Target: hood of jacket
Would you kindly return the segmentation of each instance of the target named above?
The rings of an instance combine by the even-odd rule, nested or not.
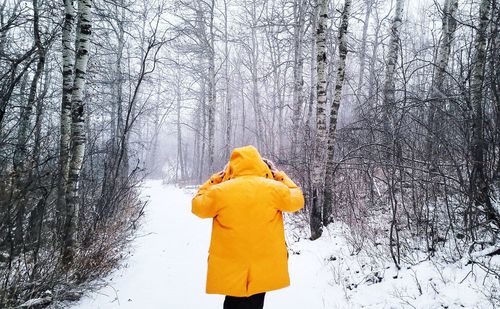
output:
[[[251,145],[242,147],[236,148],[232,151],[228,165],[225,171],[224,178],[223,180],[231,179],[235,177],[252,175],[253,176],[259,176],[267,178],[272,178],[272,174],[271,171],[267,165],[262,159],[261,155],[255,147]]]

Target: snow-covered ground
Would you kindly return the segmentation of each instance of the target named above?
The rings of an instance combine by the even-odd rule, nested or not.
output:
[[[265,308],[268,309],[373,308],[493,308],[497,305],[488,299],[497,292],[499,278],[491,274],[487,276],[483,286],[484,271],[477,266],[471,274],[465,259],[454,264],[439,264],[429,261],[422,262],[415,266],[404,268],[398,272],[379,257],[361,253],[352,255],[346,240],[347,227],[337,224],[329,227],[323,237],[313,242],[305,239],[292,243],[291,233],[287,233],[290,250],[289,264],[291,279],[291,287],[266,294]],[[123,263],[122,267],[105,279],[107,286],[85,297],[74,305],[73,309],[103,309],[108,308],[167,309],[222,308],[223,296],[204,294],[207,254],[210,237],[211,221],[199,219],[190,213],[190,202],[194,191],[163,185],[158,181],[147,181],[142,194],[150,200],[139,236],[132,245],[133,253]]]

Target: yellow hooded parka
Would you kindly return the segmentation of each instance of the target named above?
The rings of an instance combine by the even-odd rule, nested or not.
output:
[[[206,293],[245,297],[289,286],[288,260],[284,234],[282,211],[293,212],[303,208],[304,200],[302,192],[284,172],[272,173],[254,146],[246,146],[233,150],[227,167],[223,174],[215,174],[201,186],[192,201],[192,212],[202,218],[213,218],[211,242],[209,251]]]

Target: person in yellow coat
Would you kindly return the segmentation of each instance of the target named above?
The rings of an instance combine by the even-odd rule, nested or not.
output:
[[[254,146],[246,146],[232,150],[229,162],[224,170],[211,176],[199,189],[192,201],[192,213],[201,218],[213,218],[211,241],[209,251],[206,290],[207,294],[219,294],[226,295],[223,309],[252,308],[263,308],[265,292],[287,287],[290,283],[288,268],[288,255],[285,239],[282,212],[294,212],[302,208],[304,204],[303,192],[284,172],[275,170],[272,163],[267,164]]]

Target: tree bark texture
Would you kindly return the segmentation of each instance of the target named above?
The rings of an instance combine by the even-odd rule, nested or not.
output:
[[[304,94],[303,87],[304,83],[303,74],[303,65],[304,59],[302,49],[303,45],[303,41],[305,6],[305,1],[294,1],[294,68],[293,72],[294,76],[293,101],[292,131],[291,152],[292,160],[296,160],[297,155],[296,150],[298,145],[298,141],[301,113],[304,100]]]
[[[387,148],[392,152],[389,158],[388,172],[386,174],[388,186],[388,204],[390,204],[392,213],[389,241],[390,252],[396,267],[399,269],[399,237],[397,224],[398,202],[394,193],[396,171],[394,166],[396,158],[395,158],[399,142],[394,135],[394,117],[396,100],[395,99],[395,74],[398,58],[398,54],[400,46],[400,28],[402,23],[403,7],[403,0],[397,0],[391,27],[391,35],[389,49],[387,56],[386,71],[383,93],[384,98],[382,118],[384,129],[384,140]]]
[[[69,161],[71,130],[71,97],[74,78],[74,39],[75,15],[74,0],[64,0],[64,23],[62,29],[62,51],[63,73],[62,96],[61,106],[60,125],[59,163],[58,193],[57,206],[58,213],[57,217],[59,221],[63,221],[65,212],[66,196],[66,187],[69,170]]]
[[[327,142],[326,170],[323,203],[323,225],[326,225],[332,221],[331,215],[332,213],[333,191],[333,180],[335,169],[334,156],[334,152],[336,129],[338,118],[338,113],[340,106],[345,73],[346,59],[348,50],[347,47],[347,34],[352,0],[345,0],[344,8],[342,12],[341,21],[338,38],[339,43],[339,58],[333,100],[330,110],[329,126]]]
[[[429,160],[435,171],[437,149],[439,144],[438,135],[439,124],[441,124],[440,120],[436,118],[436,113],[439,111],[445,97],[443,87],[446,70],[448,66],[453,39],[457,23],[455,17],[458,6],[458,0],[445,0],[443,7],[442,28],[442,36],[440,45],[438,51],[432,86],[430,96],[430,104],[428,120],[428,126],[430,131],[426,149]]]
[[[66,215],[64,227],[63,263],[68,264],[73,261],[76,239],[79,208],[79,195],[78,188],[81,168],[83,162],[86,142],[84,121],[85,117],[84,109],[85,105],[83,100],[85,83],[89,53],[92,23],[91,20],[91,12],[92,0],[78,0],[79,26],[79,30],[76,37],[77,49],[75,60],[75,73],[73,86],[73,90],[71,96],[71,156],[69,167],[68,179],[66,189]]]
[[[316,39],[317,82],[316,87],[317,98],[316,105],[316,128],[315,151],[315,157],[313,162],[312,181],[312,204],[310,217],[311,239],[313,240],[319,238],[322,232],[322,206],[320,193],[322,193],[324,182],[323,176],[324,174],[324,146],[326,143],[327,128],[326,127],[327,79],[327,74],[326,69],[327,65],[326,46],[326,33],[328,17],[328,0],[321,0]]]
[[[485,68],[487,56],[487,45],[488,27],[491,7],[490,0],[483,0],[480,2],[479,15],[479,21],[475,41],[475,54],[472,68],[471,87],[472,127],[471,153],[472,161],[472,168],[470,182],[472,196],[476,211],[486,213],[488,219],[493,221],[500,227],[500,214],[495,206],[491,204],[489,188],[488,177],[485,172],[486,166],[486,159],[485,154],[487,142],[486,143],[484,129],[485,127],[483,93],[483,85],[485,77]]]

